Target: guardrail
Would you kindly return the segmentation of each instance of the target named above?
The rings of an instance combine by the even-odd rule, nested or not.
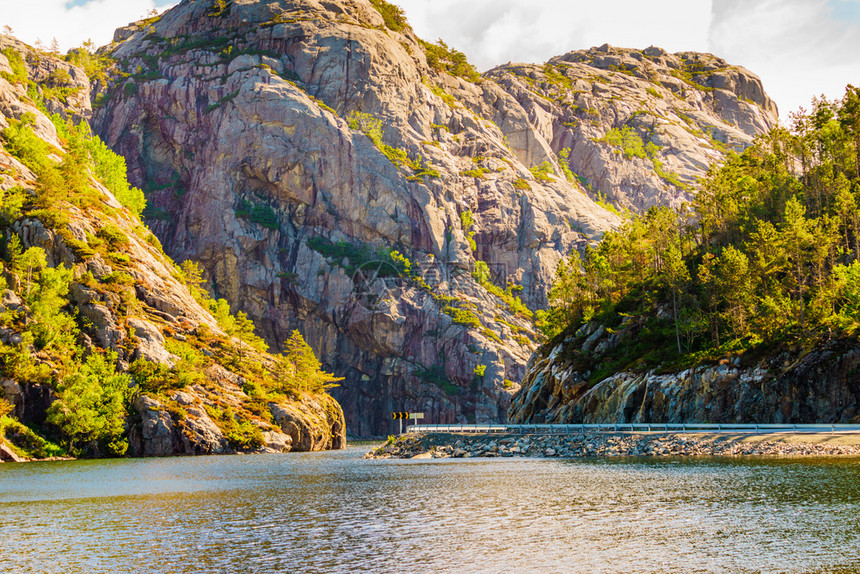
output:
[[[467,433],[544,434],[566,434],[592,432],[624,433],[651,432],[678,433],[693,433],[697,432],[716,433],[766,434],[781,433],[806,434],[820,433],[829,434],[839,434],[860,433],[860,425],[854,424],[718,424],[696,423],[606,423],[602,424],[477,424],[431,425],[412,425],[406,428],[406,432],[444,432]]]

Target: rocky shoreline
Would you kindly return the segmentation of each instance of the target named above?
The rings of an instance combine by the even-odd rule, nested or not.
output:
[[[570,458],[638,456],[842,456],[850,455],[860,456],[860,436],[831,434],[802,435],[792,434],[748,435],[744,434],[618,433],[592,433],[564,435],[526,434],[522,435],[429,433],[411,433],[390,438],[388,442],[366,454],[365,458],[380,459],[506,457],[537,457]]]

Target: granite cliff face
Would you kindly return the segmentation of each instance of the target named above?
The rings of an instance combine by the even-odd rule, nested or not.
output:
[[[740,151],[750,145],[754,137],[777,125],[778,108],[765,92],[758,77],[743,68],[731,65],[710,54],[687,52],[671,54],[657,47],[635,50],[605,46],[559,55],[541,66],[508,64],[492,70],[485,75],[499,84],[528,111],[529,118],[556,154],[568,148],[567,165],[593,195],[639,214],[654,205],[679,206],[693,196],[698,179],[729,150]]]
[[[774,123],[775,109],[754,76],[710,56],[601,49],[561,56],[546,66],[505,66],[480,77],[456,63],[456,55],[421,43],[405,22],[383,16],[366,0],[196,1],[185,1],[161,17],[122,28],[106,51],[117,63],[94,115],[93,127],[111,147],[128,160],[131,182],[145,189],[151,206],[146,219],[173,258],[200,261],[216,295],[251,315],[273,348],[298,327],[329,368],[345,379],[335,395],[343,405],[351,433],[366,435],[390,433],[390,410],[424,411],[428,422],[502,421],[538,338],[527,308],[543,308],[558,260],[619,223],[621,219],[591,201],[599,194],[635,210],[656,203],[674,203],[692,192],[687,188],[723,151],[702,129],[732,147],[744,147],[755,133]],[[644,151],[631,157],[613,134],[629,137],[632,128]],[[689,75],[696,57],[703,59],[701,74]]]
[[[253,450],[238,446],[229,432],[235,425],[250,425],[262,434],[261,451],[314,450],[345,447],[345,426],[340,406],[328,395],[310,393],[266,405],[251,399],[247,364],[271,365],[273,358],[226,334],[214,316],[196,299],[179,269],[163,252],[157,238],[90,173],[83,173],[83,188],[54,198],[47,209],[35,209],[45,201],[46,176],[31,169],[32,149],[43,143],[50,145],[49,161],[55,163],[68,154],[67,143],[43,110],[80,120],[90,117],[89,81],[81,69],[5,36],[0,38],[0,133],[11,126],[29,126],[37,141],[25,149],[9,136],[0,139],[0,199],[4,257],[8,258],[11,236],[20,238],[22,252],[37,246],[45,251],[45,268],[67,267],[73,271],[65,300],[55,312],[75,317],[80,331],[76,344],[86,356],[98,350],[115,352],[118,372],[125,373],[136,359],[170,370],[187,352],[204,360],[196,365],[199,374],[187,385],[169,385],[159,392],[134,391],[124,434],[128,437],[130,455],[209,454]],[[28,302],[32,264],[24,288],[22,276],[13,272],[14,263],[0,264],[0,337],[3,373],[18,369],[10,357],[25,356],[32,377],[0,378],[0,398],[11,404],[16,420],[43,429],[47,410],[56,399],[70,367],[64,360],[82,361],[80,357],[61,357],[51,346],[38,346],[21,334],[39,322],[39,301]],[[18,210],[9,206],[21,193],[25,199]],[[83,451],[92,456],[102,455],[93,444]],[[61,86],[51,85],[51,78],[62,78]],[[235,350],[245,363],[229,358]],[[232,413],[232,421],[216,415]]]
[[[610,347],[617,336],[594,324],[588,324],[572,336],[545,346],[533,356],[521,391],[514,399],[509,415],[511,422],[526,423],[698,422],[703,423],[857,423],[860,419],[860,347],[855,340],[833,340],[807,350],[789,349],[765,358],[738,358],[713,365],[705,365],[674,372],[619,372],[598,381],[590,380],[591,373],[579,368],[581,353],[602,352]]]

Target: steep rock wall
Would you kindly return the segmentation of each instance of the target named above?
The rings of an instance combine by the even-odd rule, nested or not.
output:
[[[228,11],[214,16],[211,2],[186,2],[148,26],[144,24],[110,52],[123,69],[139,72],[124,84],[119,79],[94,124],[107,142],[128,159],[132,179],[149,191],[152,225],[173,257],[201,261],[217,293],[259,321],[273,348],[294,328],[299,328],[330,368],[346,378],[335,394],[345,406],[351,431],[360,435],[389,433],[388,413],[393,410],[420,410],[437,421],[502,420],[536,337],[532,323],[475,281],[471,274],[478,259],[486,263],[496,285],[517,284],[527,305],[542,305],[559,255],[596,237],[619,220],[591,202],[579,188],[556,177],[540,183],[505,145],[502,131],[445,92],[446,82],[482,97],[482,87],[429,69],[421,47],[410,30],[391,31],[368,2],[232,2]],[[436,177],[391,161],[373,141],[344,121],[355,112],[372,115],[383,122],[383,144],[438,172]],[[381,247],[396,248],[410,258],[411,274],[378,280],[374,254]],[[367,260],[346,257],[338,242],[367,250]],[[518,108],[514,99],[494,88],[499,107]],[[247,216],[246,207],[268,215],[269,220]]]
[[[146,190],[151,205],[147,219],[172,257],[202,262],[215,294],[250,314],[274,349],[294,327],[300,329],[329,368],[346,379],[334,393],[344,406],[350,431],[362,436],[391,433],[389,411],[422,410],[432,422],[502,421],[539,336],[527,314],[498,294],[509,285],[530,309],[543,308],[558,259],[620,223],[621,219],[591,201],[600,192],[623,205],[643,206],[690,196],[654,174],[653,160],[621,161],[611,148],[590,140],[625,122],[605,86],[633,76],[571,65],[600,107],[598,126],[569,131],[573,107],[559,107],[504,71],[494,71],[480,79],[452,75],[429,66],[424,48],[407,25],[388,24],[367,0],[325,2],[236,0],[220,8],[208,0],[186,1],[159,18],[120,29],[108,53],[119,62],[93,125],[109,145],[128,159],[132,181]],[[623,201],[616,176],[587,191],[588,178],[565,177],[557,153],[571,145],[572,132],[579,140],[568,163],[585,174],[578,161],[597,169],[632,172],[640,203]],[[716,148],[699,154],[675,169],[690,181],[723,152]],[[410,260],[410,270],[387,273],[385,258],[374,256],[378,249],[396,249]],[[355,128],[356,113],[380,120],[383,133],[374,141]],[[767,119],[750,125],[750,134],[719,123],[742,147]],[[689,83],[689,96],[665,98],[670,107],[709,98]],[[662,101],[641,83],[628,95]],[[678,130],[664,134],[666,154]],[[702,122],[709,121],[712,104],[703,105]],[[684,132],[683,147],[699,145]],[[483,285],[474,279],[485,270]]]

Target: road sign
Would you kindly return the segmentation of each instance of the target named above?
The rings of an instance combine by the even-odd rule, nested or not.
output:
[[[400,434],[402,434],[402,419],[413,419],[416,425],[418,419],[424,419],[424,413],[397,412],[392,412],[392,420],[400,420]]]

